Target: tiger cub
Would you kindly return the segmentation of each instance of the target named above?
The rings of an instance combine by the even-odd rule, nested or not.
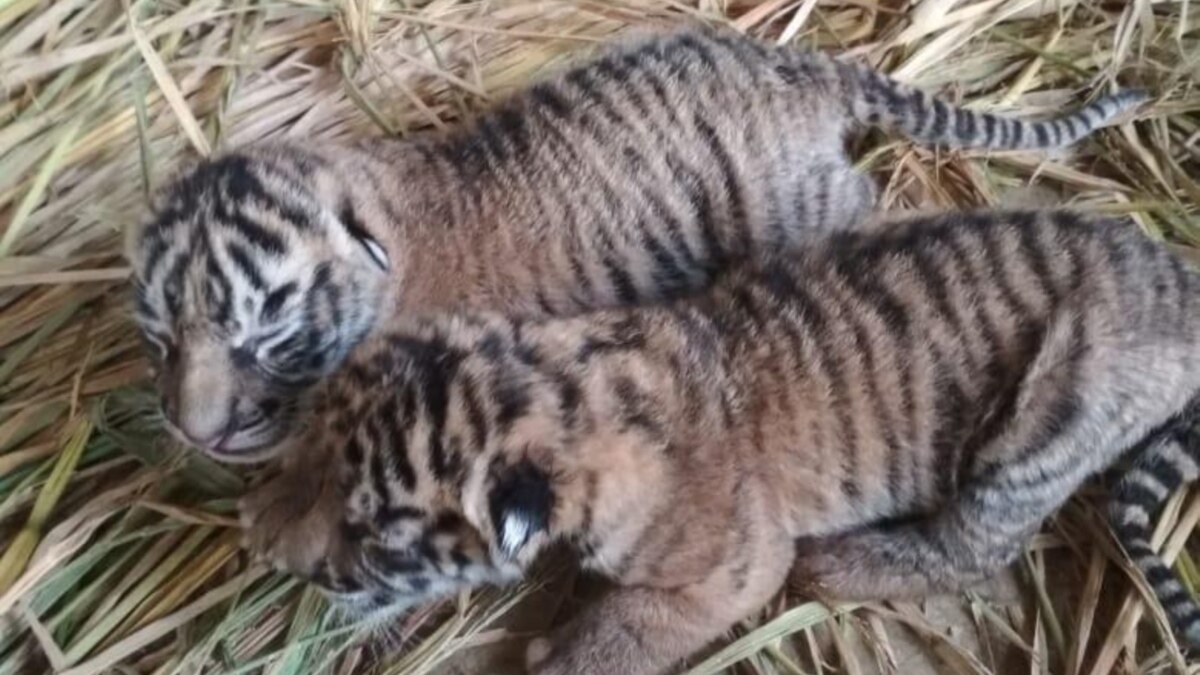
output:
[[[1047,147],[1071,143],[1144,98],[1136,91],[1100,99],[1075,114],[1051,122],[1029,123],[955,108],[868,70],[795,49],[772,48],[728,32],[694,28],[614,46],[599,57],[516,94],[459,131],[343,146],[307,140],[249,146],[203,162],[168,185],[160,196],[154,218],[133,236],[130,256],[135,273],[136,318],[149,345],[166,418],[176,435],[224,461],[261,460],[295,417],[302,392],[339,366],[352,346],[398,313],[481,307],[524,316],[562,314],[665,298],[704,286],[724,263],[761,251],[793,247],[814,232],[843,229],[859,222],[873,205],[873,183],[852,169],[842,145],[842,134],[853,121],[885,125],[924,142],[1004,148]]]
[[[1200,646],[1200,611],[1173,575],[1145,544],[1152,509],[1170,487],[1195,476],[1200,454],[1195,428],[1200,410],[1200,277],[1167,248],[1141,235],[1130,222],[1061,212],[999,212],[942,215],[899,222],[885,231],[840,233],[792,258],[735,266],[702,295],[652,307],[613,309],[571,318],[517,320],[484,313],[411,320],[364,343],[322,390],[309,434],[297,442],[337,458],[329,479],[248,497],[242,505],[250,545],[281,567],[314,581],[344,606],[358,612],[391,611],[464,586],[514,578],[553,541],[571,541],[587,566],[613,578],[619,588],[529,652],[535,674],[660,673],[718,636],[777,593],[791,569],[831,598],[899,598],[955,589],[1011,562],[1043,521],[1089,478],[1135,448],[1135,465],[1116,493],[1113,523],[1188,645]],[[337,504],[293,522],[288,497]]]

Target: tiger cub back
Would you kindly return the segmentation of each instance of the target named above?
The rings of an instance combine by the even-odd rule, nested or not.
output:
[[[839,599],[903,598],[960,588],[1012,561],[1040,525],[1086,480],[1133,450],[1147,459],[1129,475],[1156,496],[1170,487],[1142,480],[1152,465],[1156,476],[1194,477],[1195,459],[1138,446],[1145,438],[1190,448],[1200,402],[1200,312],[1193,301],[1200,277],[1165,247],[1139,234],[1131,222],[1057,211],[948,214],[896,223],[881,232],[840,234],[795,256],[736,266],[702,294],[675,302],[538,321],[477,314],[414,320],[361,346],[346,371],[328,382],[307,444],[338,458],[319,510],[292,522],[279,496],[304,492],[286,475],[242,505],[253,545],[281,566],[319,583],[338,600],[362,611],[386,611],[477,582],[512,579],[556,539],[572,541],[587,565],[617,580],[619,588],[531,652],[534,674],[657,673],[701,647],[774,595],[791,569],[815,589]],[[1194,645],[1196,606],[1160,562],[1151,577],[1184,639]],[[1144,511],[1117,523],[1125,542],[1145,526]],[[1154,552],[1130,547],[1139,560]]]
[[[372,140],[350,148],[309,141],[267,144],[231,151],[200,165],[166,187],[153,220],[134,239],[131,255],[136,281],[136,317],[151,348],[167,418],[177,435],[224,461],[262,460],[292,422],[309,387],[339,367],[352,346],[400,313],[484,307],[524,316],[567,314],[604,307],[659,301],[701,288],[729,261],[796,246],[815,233],[855,227],[872,207],[874,188],[868,178],[853,171],[843,148],[843,133],[856,122],[889,125],[924,142],[1014,148],[1072,143],[1136,101],[1136,94],[1103,99],[1058,121],[1030,123],[958,109],[870,71],[792,48],[774,48],[725,31],[694,28],[622,45],[514,95],[459,130],[401,140]]]

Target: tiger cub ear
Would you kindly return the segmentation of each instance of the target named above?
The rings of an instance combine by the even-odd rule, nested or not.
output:
[[[527,458],[515,464],[505,466],[493,472],[491,489],[488,493],[488,508],[498,548],[506,556],[513,558],[535,535],[548,531],[555,498],[549,475]]]
[[[357,215],[351,203],[347,199],[343,204],[338,216],[339,221],[351,238],[361,246],[380,270],[386,272],[390,266],[390,262],[386,250],[375,238],[371,236]]]

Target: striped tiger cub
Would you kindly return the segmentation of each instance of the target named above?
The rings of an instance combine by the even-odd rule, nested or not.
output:
[[[159,199],[154,218],[135,235],[130,255],[135,271],[135,314],[151,352],[166,419],[177,436],[225,461],[256,461],[291,424],[303,391],[338,367],[350,348],[397,313],[482,307],[530,317],[657,300],[702,287],[723,264],[758,251],[793,247],[812,232],[844,229],[861,221],[874,202],[871,180],[853,171],[842,146],[842,134],[853,121],[888,126],[923,142],[1003,148],[1047,147],[1074,142],[1143,98],[1137,91],[1107,97],[1057,121],[1030,123],[958,109],[871,72],[815,53],[769,47],[727,32],[695,28],[629,42],[513,96],[459,131],[343,146],[306,140],[247,147],[204,162],[168,184]]]
[[[658,673],[702,647],[766,602],[792,573],[830,598],[892,599],[950,590],[985,577],[1013,560],[1036,530],[1083,482],[1133,451],[1133,464],[1116,490],[1112,514],[1116,532],[1160,598],[1182,641],[1200,647],[1200,611],[1147,542],[1152,514],[1170,489],[1197,476],[1200,391],[1200,276],[1165,247],[1141,235],[1130,222],[1054,211],[951,214],[900,221],[883,231],[840,233],[791,257],[736,265],[703,294],[659,305],[605,310],[581,316],[524,320],[476,313],[409,320],[361,344],[345,369],[322,386],[312,427],[297,445],[336,460],[331,472],[292,472],[242,502],[251,549],[324,588],[340,605],[357,612],[388,612],[472,584],[514,579],[553,541],[572,542],[586,566],[614,578],[618,588],[529,653],[536,675]],[[291,500],[318,500],[325,506],[296,521]]]

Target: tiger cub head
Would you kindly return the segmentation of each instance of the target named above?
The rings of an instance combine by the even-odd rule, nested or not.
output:
[[[243,520],[252,532],[250,544],[279,568],[302,576],[326,592],[335,605],[354,615],[384,615],[463,588],[513,581],[556,535],[575,502],[570,471],[556,467],[555,460],[570,444],[570,428],[562,423],[563,390],[527,361],[537,356],[515,347],[510,324],[498,317],[454,318],[448,331],[429,323],[419,330],[372,337],[355,351],[347,366],[323,383],[313,400],[312,423],[304,436],[289,439],[288,457],[304,451],[320,457],[309,465],[336,468],[336,499],[295,485],[307,475],[282,476],[275,496],[251,496],[242,503]],[[302,516],[290,510],[281,494],[303,493]]]
[[[167,427],[175,436],[225,462],[248,462],[266,459],[270,445],[286,433],[301,395],[315,382],[333,370],[372,327],[386,290],[390,264],[387,250],[365,229],[353,205],[350,188],[335,164],[336,151],[264,143],[200,162],[171,180],[158,195],[150,221],[131,233],[128,255],[134,271],[135,317],[147,345]]]

